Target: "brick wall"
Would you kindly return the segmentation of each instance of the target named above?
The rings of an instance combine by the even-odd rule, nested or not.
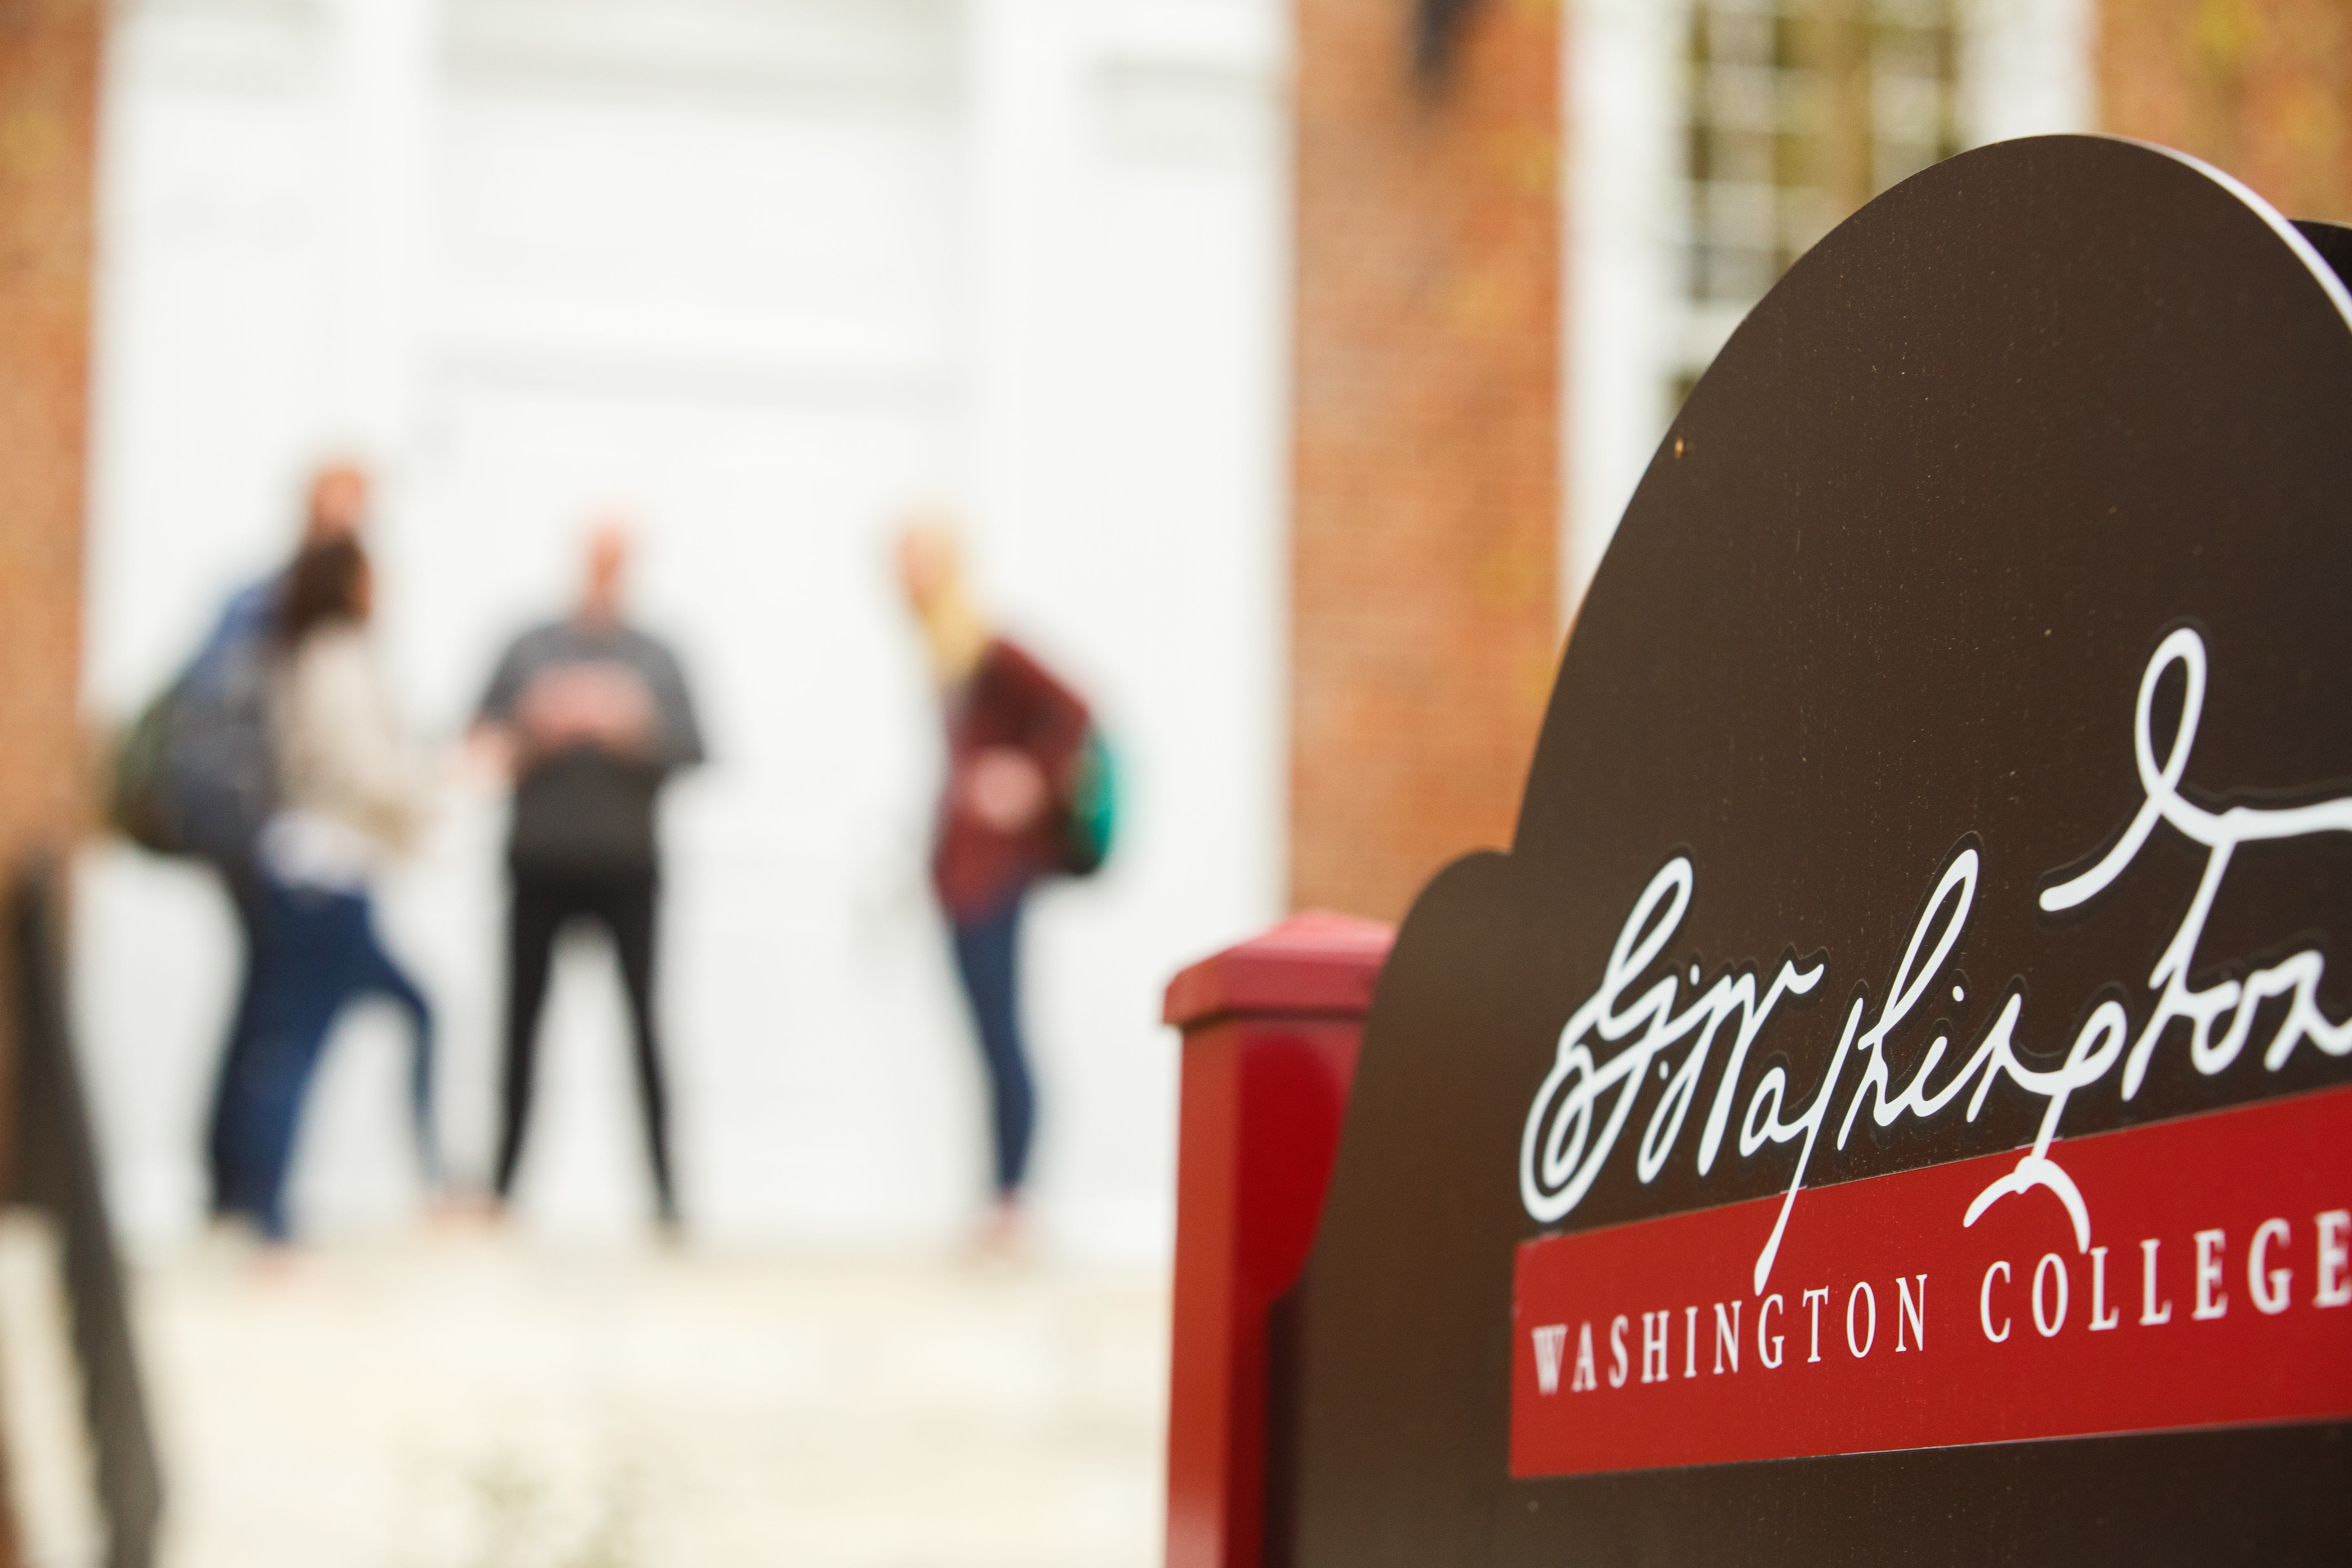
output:
[[[94,122],[101,17],[98,0],[0,0],[0,888],[5,886],[27,847],[68,834],[83,815],[77,714],[90,288]],[[0,1048],[5,1048],[15,1021],[14,975],[0,963]],[[0,1498],[0,1568],[18,1561],[13,1519]],[[8,1126],[0,1095],[0,1130]]]
[[[28,845],[68,832],[82,815],[77,714],[90,293],[94,119],[101,17],[98,0],[0,0],[0,874],[10,872]]]
[[[1507,842],[1560,640],[1557,600],[1560,341],[1559,58],[1558,0],[1460,0],[1444,66],[1430,74],[1416,68],[1416,0],[1297,0],[1297,152],[1289,887],[1292,903],[1394,918],[1437,868],[1468,848]]]
[[[2191,152],[2243,180],[2291,217],[2352,221],[2352,4],[2346,0],[2102,0],[2097,78],[2105,128]]]

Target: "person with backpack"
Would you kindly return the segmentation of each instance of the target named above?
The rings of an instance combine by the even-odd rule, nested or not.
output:
[[[1008,1255],[1022,1240],[1021,1203],[1036,1120],[1034,1082],[1024,1041],[1019,994],[1019,935],[1025,898],[1036,880],[1050,874],[1092,874],[1108,848],[1110,805],[1108,755],[1084,701],[1029,652],[992,629],[977,607],[951,526],[942,518],[915,519],[898,538],[898,566],[901,585],[920,628],[946,721],[947,771],[938,808],[931,870],[934,889],[950,927],[954,960],[986,1067],[994,1159],[993,1201],[980,1240],[983,1253]]]
[[[280,584],[269,649],[268,714],[278,780],[278,805],[256,838],[252,875],[257,910],[253,992],[220,1100],[222,1208],[249,1220],[269,1242],[284,1242],[290,1234],[284,1193],[303,1103],[332,1026],[346,1005],[368,995],[383,995],[408,1016],[414,1033],[411,1110],[427,1184],[438,1186],[441,1174],[432,1116],[433,1017],[424,994],[384,950],[375,929],[371,883],[386,858],[412,846],[424,813],[424,776],[419,756],[396,720],[367,628],[373,605],[373,572],[357,541],[347,533],[305,548]]]
[[[249,1039],[264,906],[256,858],[258,836],[278,805],[278,771],[269,723],[270,674],[286,569],[280,569],[233,594],[184,669],[141,714],[117,752],[110,807],[111,822],[131,840],[156,853],[201,860],[219,875],[238,930],[243,963],[207,1115],[205,1151],[213,1213],[226,1213],[225,1099],[237,1073],[240,1045]],[[358,535],[368,511],[371,486],[366,472],[354,462],[336,459],[319,468],[308,487],[298,552]]]

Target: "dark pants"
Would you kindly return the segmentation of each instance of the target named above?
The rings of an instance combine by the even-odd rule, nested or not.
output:
[[[674,1225],[677,1214],[668,1154],[666,1093],[654,1019],[654,947],[657,878],[650,871],[601,873],[546,870],[518,866],[513,868],[509,935],[509,981],[504,1077],[504,1116],[495,1186],[501,1199],[510,1193],[518,1166],[534,1083],[538,1028],[549,984],[553,947],[563,927],[577,919],[603,925],[614,942],[632,1017],[635,1063],[649,1158],[660,1217]]]
[[[973,921],[953,922],[953,943],[956,962],[988,1070],[997,1192],[1002,1197],[1016,1194],[1024,1178],[1034,1126],[1034,1091],[1020,1029],[1018,1002],[1018,938],[1023,900],[1017,892],[995,911]]]
[[[374,931],[372,902],[365,894],[262,883],[254,890],[252,963],[214,1113],[213,1152],[220,1211],[248,1215],[266,1236],[281,1240],[289,1233],[284,1192],[304,1099],[333,1024],[345,1005],[366,995],[383,995],[408,1013],[416,1039],[411,1076],[412,1114],[427,1179],[437,1182],[440,1173],[431,1114],[433,1035],[431,1012],[424,996],[384,951]]]
[[[251,1016],[258,979],[266,905],[258,881],[249,870],[223,870],[223,885],[232,907],[239,934],[242,962],[235,1005],[222,1053],[207,1118],[206,1153],[212,1213],[221,1215],[230,1212],[228,1184],[229,1142],[233,1134],[230,1104],[251,1035]]]

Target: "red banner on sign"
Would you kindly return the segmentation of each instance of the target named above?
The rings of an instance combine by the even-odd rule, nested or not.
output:
[[[1962,1224],[1973,1200],[2018,1164],[2015,1152],[1801,1192],[1763,1292],[1751,1291],[1753,1265],[1781,1209],[1777,1197],[1525,1243],[1517,1255],[1510,1471],[1521,1478],[2189,1427],[2352,1417],[2352,1089],[2338,1089],[2056,1143],[2050,1152],[2084,1196],[2092,1231],[2083,1246],[2066,1209],[2046,1188],[2000,1197],[1971,1226]]]

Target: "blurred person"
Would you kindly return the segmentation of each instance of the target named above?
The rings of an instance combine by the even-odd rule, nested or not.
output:
[[[358,539],[369,511],[372,486],[366,471],[352,460],[336,459],[324,464],[314,473],[307,490],[296,553],[337,539]],[[231,594],[197,657],[198,663],[229,647],[266,643],[278,632],[281,597],[292,569],[290,563]]]
[[[497,1199],[509,1199],[522,1150],[534,1082],[538,1032],[556,938],[568,924],[583,920],[603,926],[613,942],[631,1013],[635,1061],[658,1218],[665,1232],[675,1235],[680,1223],[670,1155],[667,1092],[656,1024],[655,952],[660,861],[655,819],[656,796],[673,772],[704,761],[704,743],[681,666],[669,647],[625,622],[621,597],[632,543],[626,525],[615,517],[595,524],[587,542],[584,592],[571,616],[523,632],[501,657],[476,716],[476,742],[514,782],[508,862],[511,886],[502,1121],[495,1179]]]
[[[373,571],[356,539],[344,530],[307,546],[277,586],[268,707],[280,804],[257,836],[251,874],[255,944],[251,994],[232,1048],[218,1112],[223,1208],[249,1219],[272,1243],[289,1238],[284,1191],[304,1100],[335,1019],[349,1003],[369,995],[383,995],[406,1014],[415,1036],[410,1108],[426,1181],[437,1188],[441,1174],[432,1113],[433,1016],[424,994],[385,951],[375,930],[372,881],[386,858],[412,846],[423,816],[424,779],[417,753],[397,722],[368,628],[373,607]]]
[[[1022,1243],[1021,1201],[1036,1121],[1035,1089],[1023,1032],[1019,992],[1019,932],[1026,894],[1039,877],[1072,868],[1064,819],[1093,730],[1087,704],[1031,655],[992,627],[971,591],[951,521],[929,512],[911,519],[898,539],[897,562],[901,585],[920,629],[946,721],[947,770],[937,814],[931,868],[934,888],[950,927],[954,960],[988,1073],[995,1200],[980,1237],[983,1252],[1007,1254]]]
[[[227,1212],[226,1098],[238,1069],[238,1045],[250,1038],[264,904],[255,860],[256,839],[278,799],[278,764],[269,728],[270,686],[288,565],[235,592],[167,699],[174,708],[168,779],[179,850],[207,861],[220,877],[236,918],[242,951],[240,976],[207,1118],[206,1156],[213,1212]],[[309,484],[296,553],[338,540],[356,539],[368,513],[371,486],[366,471],[348,459],[322,464]]]

